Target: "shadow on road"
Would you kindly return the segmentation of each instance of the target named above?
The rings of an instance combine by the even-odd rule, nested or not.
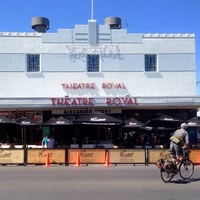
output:
[[[171,183],[178,184],[188,184],[194,182],[200,181],[200,178],[192,178],[188,179],[178,179],[174,181],[171,181]]]

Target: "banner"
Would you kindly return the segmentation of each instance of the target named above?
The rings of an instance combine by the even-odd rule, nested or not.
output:
[[[138,163],[145,164],[145,149],[109,149],[109,151],[110,163],[119,164],[125,163],[130,164]]]
[[[17,149],[0,149],[0,164],[24,164],[24,150],[22,149],[23,150]]]

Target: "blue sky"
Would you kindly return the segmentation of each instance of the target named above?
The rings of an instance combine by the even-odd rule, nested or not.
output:
[[[104,24],[104,18],[112,16],[120,17],[122,21],[122,28],[126,28],[129,33],[194,33],[196,38],[196,59],[197,81],[200,81],[200,0],[93,0],[93,19],[97,20],[98,24]],[[50,28],[47,32],[57,32],[57,29],[64,28],[73,28],[77,24],[87,24],[88,20],[92,18],[91,5],[91,0],[0,0],[0,32],[32,32],[31,23],[31,17],[41,16],[46,17],[50,20]],[[197,86],[197,95],[200,95],[200,83]]]

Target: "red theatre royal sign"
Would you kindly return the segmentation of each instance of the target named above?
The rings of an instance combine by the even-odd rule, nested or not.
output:
[[[96,89],[96,87],[95,83],[62,83],[61,85],[63,89],[79,90],[80,89]],[[101,86],[102,89],[126,89],[126,85],[125,87],[124,83],[113,83],[109,82],[107,83],[102,83]]]
[[[72,98],[51,98],[52,105],[55,106],[94,106],[98,104],[102,104],[102,105],[106,104],[108,106],[126,105],[137,105],[137,99],[134,97],[116,97],[112,98],[108,97],[108,98]]]

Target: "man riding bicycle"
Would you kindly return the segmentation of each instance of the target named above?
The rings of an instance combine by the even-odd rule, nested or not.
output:
[[[173,136],[170,137],[171,142],[170,144],[170,148],[169,150],[171,154],[171,158],[160,159],[156,164],[159,167],[161,175],[161,179],[166,183],[171,181],[174,176],[179,173],[180,177],[184,179],[188,179],[193,175],[194,171],[194,165],[193,163],[188,156],[189,150],[188,152],[189,142],[189,138],[187,130],[186,132],[187,126],[187,124],[183,123],[180,128],[174,132]]]
[[[187,124],[186,123],[182,123],[181,126],[181,128],[176,130],[174,133],[175,134],[171,137],[170,138],[171,142],[170,143],[170,148],[169,150],[172,157],[172,158],[176,159],[178,156],[178,161],[180,162],[183,158],[183,149],[181,148],[188,148],[189,146],[189,136],[187,130],[186,132],[187,126]]]

